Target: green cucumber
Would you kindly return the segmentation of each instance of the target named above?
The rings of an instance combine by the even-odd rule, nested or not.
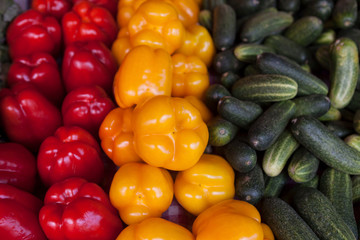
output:
[[[230,96],[226,96],[221,98],[218,104],[217,110],[220,116],[238,126],[238,127],[247,129],[254,120],[260,116],[263,111],[261,107],[257,104],[253,102],[239,100],[239,99]]]
[[[202,3],[202,9],[204,9],[208,10],[213,11],[214,8],[219,5],[224,4],[225,4],[227,0],[203,0]]]
[[[328,198],[322,193],[318,190],[314,188],[306,187],[299,187],[294,194],[293,202],[294,202],[295,209],[299,214],[307,223],[311,228],[318,236],[321,240],[338,240],[342,239],[347,240],[356,240],[355,236],[345,222],[338,213]]]
[[[355,43],[351,39],[345,38],[340,38],[331,46],[330,53],[331,58],[330,78],[331,82],[329,96],[332,105],[336,108],[340,109],[346,107],[350,102],[353,96],[355,91],[358,78],[359,66],[358,51]]]
[[[307,56],[306,49],[302,46],[291,40],[281,35],[274,35],[267,37],[264,42],[264,45],[268,46],[274,49],[277,54],[282,55],[297,62],[297,63],[302,64],[307,60]]]
[[[325,169],[320,178],[319,186],[319,190],[328,198],[339,214],[345,222],[350,228],[357,240],[358,233],[354,213],[353,204],[352,197],[353,199],[352,188],[352,184],[350,175],[334,169],[332,168]]]
[[[360,152],[350,147],[341,139],[333,133],[322,123],[315,118],[307,116],[301,116],[291,121],[291,130],[294,136],[301,145],[302,145],[319,159],[329,166],[341,171],[355,175],[360,175]]]
[[[257,56],[262,53],[267,52],[275,53],[275,51],[272,47],[264,45],[252,43],[245,44],[247,43],[243,43],[238,45],[237,45],[234,50],[234,54],[237,59],[243,62],[251,63],[255,63],[256,61]]]
[[[230,71],[237,72],[245,66],[245,63],[240,62],[235,56],[232,49],[228,49],[228,50],[217,53],[214,57],[213,62],[213,67],[215,71],[219,74]]]
[[[291,12],[293,13],[298,11],[300,8],[301,1],[299,0],[278,0],[277,2],[277,6],[280,11]]]
[[[308,225],[298,214],[290,205],[281,199],[276,197],[270,197],[268,198],[264,198],[261,203],[260,210],[262,221],[266,223],[270,227],[274,234],[277,240],[320,240],[313,231]]]
[[[296,111],[294,117],[297,117],[303,115],[307,115],[315,117],[319,117],[327,113],[330,108],[331,104],[330,103],[330,99],[325,95],[315,94],[317,95],[311,95],[295,98],[292,100],[296,105]]]
[[[231,89],[232,85],[240,78],[239,75],[234,72],[230,71],[228,72],[226,72],[221,75],[220,82],[222,85],[228,89]]]
[[[258,75],[262,73],[260,71],[257,67],[256,64],[250,64],[246,66],[244,70],[244,76]]]
[[[290,157],[299,146],[299,144],[296,140],[292,135],[290,131],[284,130],[280,136],[277,139],[265,152],[262,163],[262,167],[267,176],[274,177],[281,173]]]
[[[290,100],[287,100],[272,104],[266,111],[265,111],[252,123],[248,132],[248,138],[250,146],[259,151],[263,151],[269,148],[277,139],[285,129],[289,121],[293,116],[295,112],[295,103]]]
[[[231,96],[231,94],[223,85],[219,84],[213,84],[209,86],[205,92],[205,99],[204,101],[206,105],[212,112],[216,113],[218,103],[222,97],[227,96]]]
[[[298,86],[298,96],[301,96],[315,94],[320,94],[327,95],[328,91],[328,87],[322,80],[318,78],[314,75],[301,68],[301,66],[289,59],[285,57],[270,53],[264,53],[259,55],[256,63],[261,72],[268,74],[279,74],[290,77],[297,82]]]
[[[349,38],[354,41],[357,46],[357,47],[360,52],[360,29],[356,28],[351,28],[347,29],[344,29],[338,32],[337,35],[338,38],[345,37],[345,38]]]
[[[204,9],[199,12],[198,20],[200,25],[202,25],[204,27],[210,32],[212,31],[213,24],[212,13],[210,10]]]
[[[353,119],[353,126],[354,130],[358,133],[360,133],[360,109],[356,111]]]
[[[288,166],[288,174],[291,179],[298,183],[302,183],[307,182],[313,179],[316,175],[319,165],[319,160],[311,153],[305,148],[301,147],[296,150],[296,151],[292,157]]]
[[[308,182],[300,183],[299,186],[305,187],[309,187],[318,188],[319,180],[319,176],[317,175],[309,181]]]
[[[235,195],[236,199],[237,199],[248,202],[254,205],[255,204],[259,202],[263,195],[265,187],[265,183],[263,173],[261,168],[259,165],[255,165],[255,166],[252,170],[245,173],[237,173],[235,179]]]
[[[301,12],[302,16],[313,16],[317,17],[323,21],[326,21],[331,15],[333,8],[334,5],[332,0],[310,0],[310,2],[306,4],[306,5]]]
[[[294,41],[300,45],[305,47],[309,45],[317,39],[321,34],[323,29],[323,25],[322,20],[314,16],[306,16],[301,18],[296,21],[285,31],[284,36]]]
[[[337,109],[332,106],[331,106],[327,113],[326,113],[318,118],[318,120],[323,121],[333,121],[340,120],[341,118],[341,112]]]
[[[271,8],[275,8],[276,10],[277,4],[277,0],[260,0],[260,10],[265,10]]]
[[[354,26],[357,18],[358,9],[357,8],[357,0],[337,0],[332,13],[332,19],[336,27],[341,29],[348,28]]]
[[[286,183],[288,179],[287,173],[286,171],[282,171],[280,174],[274,177],[267,177],[265,181],[265,188],[264,192],[263,197],[278,197],[280,194]]]
[[[260,1],[248,0],[227,0],[227,5],[228,3],[231,7],[232,6],[236,13],[238,19],[239,18],[243,17],[256,13],[260,8]]]
[[[229,5],[225,4],[222,4],[215,7],[213,11],[213,22],[212,35],[215,47],[219,50],[223,51],[232,47],[235,41],[236,33],[236,14],[233,8]]]
[[[360,175],[356,176],[352,176],[352,185],[353,199],[353,203],[356,203],[360,201]]]
[[[354,94],[351,99],[349,104],[345,107],[348,109],[354,112],[356,112],[359,108],[360,110],[360,91],[355,91]]]
[[[324,31],[323,31],[321,35],[313,42],[313,44],[320,45],[328,45],[332,43],[336,40],[336,32],[332,29],[328,29]]]
[[[230,122],[224,119],[219,116],[217,116],[209,121],[207,124],[209,133],[209,144],[212,146],[218,147],[226,145],[234,139],[237,133],[238,129],[238,127]]]
[[[349,145],[349,146],[355,149],[360,152],[360,135],[356,134],[352,134],[348,136],[343,140]]]
[[[270,35],[277,34],[281,32],[286,28],[291,25],[293,21],[293,17],[289,14],[284,12],[269,12],[265,11],[267,12],[262,12],[252,17],[245,21],[243,25],[240,33],[240,37],[241,41],[246,43],[248,42],[252,43],[260,40]]]
[[[353,130],[352,123],[348,121],[338,120],[334,120],[336,121],[329,121],[325,123],[325,124],[330,131],[340,138],[343,138],[353,133]]]
[[[289,77],[281,75],[273,74],[263,74],[259,75],[255,75],[243,77],[236,81],[232,87],[232,91],[231,92],[233,96],[241,100],[247,101],[262,102],[275,102],[282,101],[294,98],[297,94],[298,86],[294,80]]]

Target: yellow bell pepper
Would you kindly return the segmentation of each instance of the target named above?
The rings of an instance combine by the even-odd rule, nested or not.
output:
[[[197,97],[201,99],[209,85],[209,77],[206,64],[197,57],[195,56],[186,56],[180,53],[172,55],[173,73],[172,96],[177,97],[193,96]]]
[[[119,168],[114,177],[110,189],[109,196],[112,204],[119,212],[121,219],[128,225],[140,222],[146,218],[155,217],[159,217],[167,210],[171,203],[173,198],[173,180],[170,174],[167,170],[148,165],[147,163],[132,162],[123,165]]]
[[[125,57],[130,51],[132,49],[130,41],[128,29],[126,28],[122,28],[118,33],[117,39],[114,41],[111,49],[112,53],[116,60],[118,64],[119,65],[120,65]]]
[[[186,27],[191,25],[197,23],[198,19],[199,9],[199,5],[193,0],[162,0],[172,5],[176,10],[178,14],[178,18],[183,24]],[[117,23],[120,28],[127,27],[127,25],[132,16],[133,16],[140,5],[147,0],[119,0],[118,4]]]
[[[99,131],[99,135],[101,142],[101,146],[104,151],[111,160],[118,166],[122,165],[129,162],[136,162],[141,161],[140,157],[136,154],[133,142],[132,118],[133,108],[121,109],[123,108],[115,108],[106,116],[101,125]]]
[[[206,147],[209,135],[207,127],[202,118],[198,110],[186,100],[182,98],[173,98],[166,96],[156,96],[141,104],[135,108],[133,117],[134,131],[134,137],[135,149],[138,155],[146,162],[151,165],[177,171],[181,171],[189,168],[193,166],[197,163]]]
[[[116,240],[195,240],[191,232],[185,228],[179,225],[164,219],[160,218],[150,218],[146,219],[139,223],[131,225],[125,228],[119,235]]]
[[[200,113],[204,122],[206,123],[211,119],[213,118],[213,114],[212,113],[207,107],[205,103],[199,99],[193,96],[187,96],[185,97],[184,97],[187,101],[195,107]]]
[[[172,68],[171,57],[167,52],[162,49],[152,49],[151,47],[143,45],[134,48],[127,54],[115,76],[114,83],[114,93],[117,104],[123,108],[128,108],[140,103],[150,97],[158,95],[164,95],[171,96],[172,80]]]
[[[263,223],[261,223],[261,225],[264,235],[264,240],[275,240],[275,238],[271,229],[267,224]]]
[[[185,32],[184,40],[182,46],[175,52],[181,53],[187,56],[197,56],[209,67],[215,54],[215,47],[211,36],[205,27],[195,24],[190,26],[189,26]]]
[[[181,46],[183,42],[185,30],[184,26],[178,18],[178,15],[174,7],[170,4],[161,0],[148,0],[142,4],[141,4],[129,21],[128,28],[131,46],[133,47],[141,45],[146,45],[155,48],[161,48],[166,50],[170,55]]]
[[[224,200],[233,198],[235,193],[234,180],[234,171],[228,162],[223,158],[219,156],[210,154],[204,154],[200,159],[197,164],[190,168],[177,174],[174,187],[176,199],[186,210],[194,215],[198,215],[206,209],[215,204]]]
[[[193,233],[197,240],[263,240],[264,236],[261,224],[261,218],[257,209],[252,205],[244,201],[229,199],[231,200],[226,200],[214,205],[203,212],[197,217],[193,224]]]

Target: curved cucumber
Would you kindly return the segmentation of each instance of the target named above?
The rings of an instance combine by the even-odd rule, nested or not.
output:
[[[309,115],[315,117],[319,117],[327,113],[330,108],[331,104],[330,105],[330,100],[326,95],[322,95],[318,94],[316,95],[312,95],[295,98],[292,100],[296,105],[296,111],[294,117],[297,117],[303,115]]]
[[[357,4],[358,6],[357,0],[337,0],[332,13],[332,19],[335,24],[336,28],[349,28],[355,25],[355,23],[357,18],[358,8]]]
[[[229,5],[225,4],[222,4],[215,7],[213,11],[213,23],[212,34],[214,42],[216,49],[223,51],[232,47],[235,41],[236,31],[236,14],[233,8]]]
[[[240,44],[236,46],[234,50],[234,54],[238,60],[249,63],[255,63],[256,61],[257,56],[262,53],[267,52],[275,53],[275,51],[272,47],[264,45],[258,44],[250,43],[248,44]]]

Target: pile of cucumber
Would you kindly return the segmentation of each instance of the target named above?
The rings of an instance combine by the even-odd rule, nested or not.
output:
[[[360,73],[359,69],[360,25],[360,1],[352,0],[204,0],[198,21],[211,32],[217,52],[211,69],[217,78],[205,93],[205,103],[216,116],[208,122],[210,151],[224,157],[236,171],[236,198],[256,205],[262,213],[262,220],[270,226],[278,240],[313,239],[359,239],[360,225]]]

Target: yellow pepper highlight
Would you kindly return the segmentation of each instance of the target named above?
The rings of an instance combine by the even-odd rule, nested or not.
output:
[[[197,240],[264,240],[264,234],[262,228],[260,215],[257,209],[248,202],[230,199],[221,202],[207,209],[197,217],[193,224],[193,233]]]
[[[156,96],[141,104],[135,108],[133,117],[134,131],[135,149],[138,155],[146,162],[151,165],[177,171],[181,171],[189,168],[193,166],[197,163],[206,147],[208,141],[209,135],[207,127],[202,118],[198,110],[186,100],[182,98],[174,98],[166,96]]]
[[[206,123],[211,119],[213,118],[213,114],[212,113],[207,107],[205,103],[199,99],[193,96],[187,96],[185,97],[184,97],[187,101],[195,107],[200,113],[204,122]]]
[[[171,175],[167,170],[148,165],[148,164],[136,162],[128,163],[120,167],[114,177],[111,185],[109,194],[112,205],[118,210],[121,218],[127,225],[138,223],[147,218],[154,217],[160,217],[169,207],[173,198],[173,181]]]
[[[153,49],[148,46],[138,46],[133,49],[127,54],[115,76],[114,83],[114,93],[117,104],[123,108],[131,107],[142,102],[146,99],[158,95],[165,95],[170,96],[172,87],[172,64],[170,55],[162,49]]]
[[[116,240],[195,240],[191,232],[185,228],[179,225],[166,220],[161,218],[149,218],[139,223],[131,225],[125,228],[119,235]]]
[[[132,48],[130,41],[128,29],[126,28],[121,28],[119,32],[116,40],[114,41],[111,49],[112,53],[116,60],[118,64],[119,65],[120,65],[125,57],[130,51]]]
[[[234,180],[234,171],[228,162],[223,158],[217,155],[208,154],[204,154],[200,159],[197,164],[190,168],[177,174],[174,187],[175,191],[175,196],[177,200],[186,210],[194,215],[198,215],[199,214],[211,206],[224,200],[233,198],[235,193]]]

